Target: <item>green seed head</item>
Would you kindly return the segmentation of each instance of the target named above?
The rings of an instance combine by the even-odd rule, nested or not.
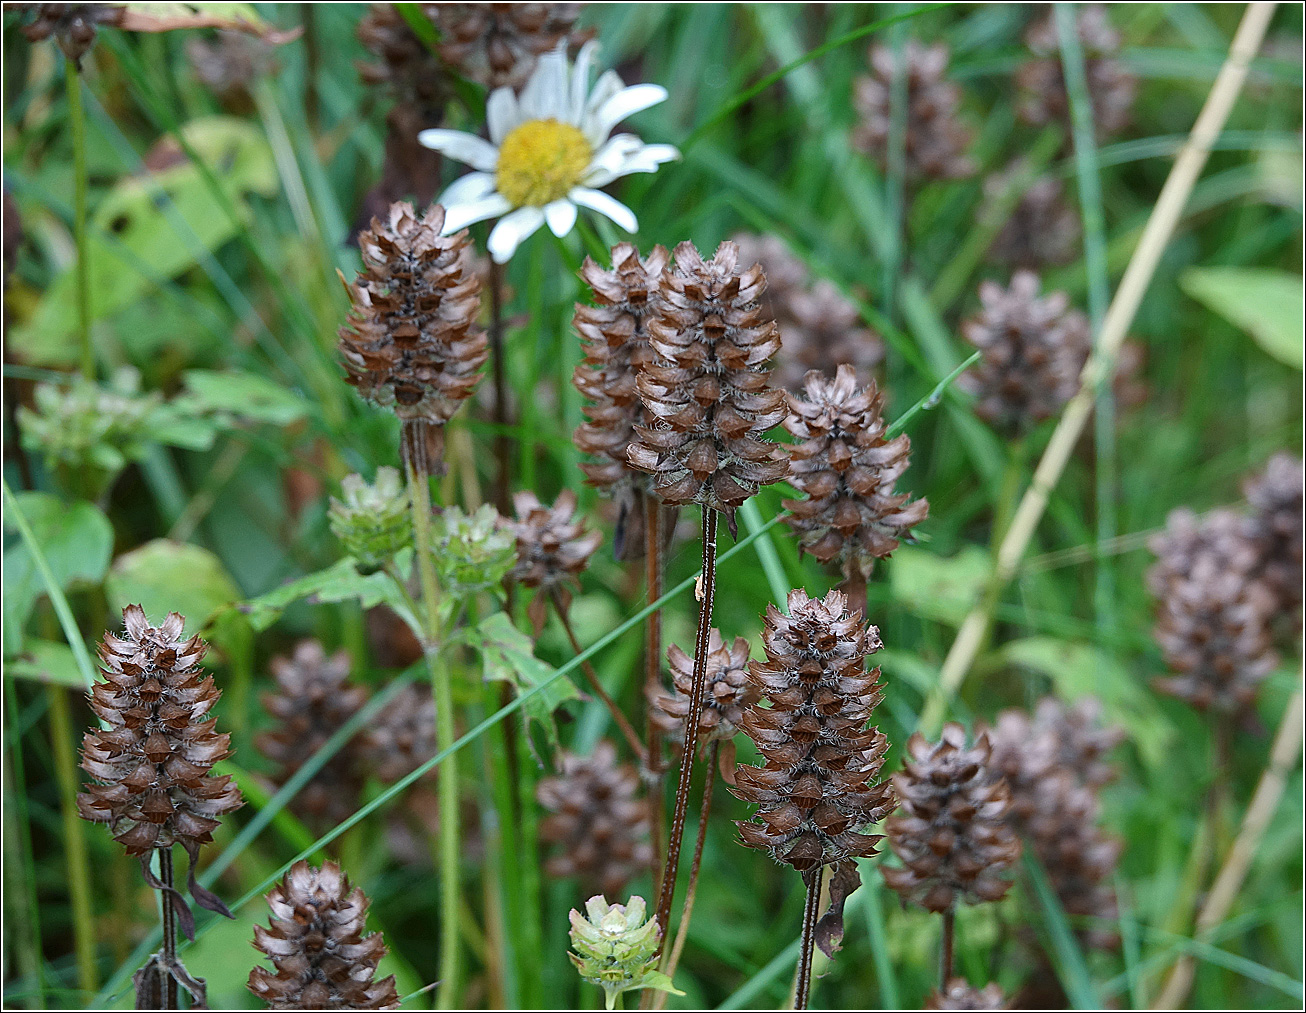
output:
[[[380,467],[377,472],[375,482],[369,486],[360,475],[350,474],[341,482],[342,496],[340,500],[332,499],[328,512],[331,530],[345,547],[346,553],[356,559],[361,569],[374,570],[381,567],[401,550],[412,546],[413,538],[408,492],[401,483],[398,471],[390,467]]]
[[[657,921],[647,916],[645,900],[637,895],[626,905],[608,904],[603,896],[595,896],[586,901],[586,916],[573,909],[570,913],[570,934],[574,952],[569,955],[583,979],[604,988],[607,1009],[613,1009],[616,997],[624,992],[649,988],[680,994],[674,987],[670,978],[657,970],[659,945],[661,934]]]

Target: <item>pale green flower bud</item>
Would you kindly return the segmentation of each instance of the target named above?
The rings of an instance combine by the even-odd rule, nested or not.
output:
[[[447,507],[432,519],[432,556],[441,585],[457,598],[463,598],[483,591],[497,589],[516,562],[516,540],[512,533],[503,529],[497,511],[487,503],[469,516],[457,507]]]
[[[617,997],[624,992],[649,988],[680,994],[669,977],[657,970],[661,933],[656,919],[647,916],[645,900],[638,896],[632,897],[627,905],[608,904],[603,896],[593,896],[586,903],[586,917],[573,909],[570,913],[570,935],[574,952],[569,955],[583,979],[604,988],[607,1009],[612,1011]]]
[[[379,467],[374,483],[369,486],[359,474],[352,474],[341,480],[342,500],[332,499],[328,512],[331,530],[363,570],[376,570],[394,558],[398,552],[413,545],[413,535],[408,492],[401,482],[399,472],[391,467]]]

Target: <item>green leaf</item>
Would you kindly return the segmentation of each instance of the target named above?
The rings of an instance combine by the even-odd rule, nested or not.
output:
[[[982,592],[991,571],[989,552],[969,545],[952,557],[941,557],[921,548],[901,547],[891,556],[889,582],[891,594],[902,606],[920,616],[959,626]]]
[[[1252,336],[1265,352],[1284,363],[1299,370],[1303,369],[1303,293],[1301,276],[1280,270],[1265,268],[1212,267],[1189,269],[1180,276],[1180,285],[1189,296]]]
[[[308,414],[309,406],[299,395],[260,375],[236,371],[187,370],[184,375],[188,391],[173,402],[173,406],[182,406],[193,412],[210,412],[235,416],[249,421],[285,425],[298,421]]]
[[[396,611],[415,631],[420,630],[420,625],[410,611],[401,590],[387,573],[379,571],[365,575],[359,572],[355,559],[347,557],[328,568],[308,575],[239,605],[239,610],[245,613],[255,630],[263,630],[272,624],[286,607],[299,600],[314,602],[338,602],[356,599],[364,609],[384,603]],[[411,551],[401,554],[411,561]],[[400,567],[401,571],[407,568],[407,563]]]
[[[1007,664],[1021,666],[1044,674],[1051,680],[1058,696],[1072,702],[1084,697],[1094,697],[1102,704],[1104,721],[1122,726],[1137,747],[1143,760],[1153,767],[1165,762],[1176,730],[1143,683],[1110,653],[1090,644],[1065,641],[1050,637],[1032,637],[1006,643],[990,657]]]
[[[241,596],[221,561],[210,551],[199,546],[162,539],[157,539],[117,558],[106,581],[107,595],[112,605],[119,610],[129,604],[141,604],[152,624],[159,624],[169,612],[180,612],[185,618],[188,631],[195,632],[203,628],[218,611]]]
[[[25,492],[14,495],[14,501],[30,526],[36,543],[40,546],[55,582],[61,590],[96,585],[103,580],[112,554],[113,532],[107,517],[91,503],[79,502],[68,504],[50,493]],[[14,653],[21,641],[22,631],[37,601],[47,592],[35,562],[22,541],[15,539],[3,553],[3,586],[6,653]],[[6,517],[6,542],[10,541],[11,526]]]
[[[87,688],[73,651],[67,644],[43,640],[28,640],[24,646],[24,653],[6,660],[4,670],[6,675],[62,686],[81,691]]]
[[[505,612],[494,612],[462,635],[466,643],[481,652],[484,663],[484,678],[508,681],[520,695],[544,683],[549,683],[546,689],[527,700],[523,707],[527,718],[539,722],[553,748],[559,745],[553,712],[566,701],[582,698],[579,691],[568,678],[553,678],[555,669],[534,656],[532,640],[514,626]]]
[[[1087,968],[1083,952],[1069,924],[1064,910],[1038,858],[1026,847],[1023,857],[1025,867],[1044,916],[1045,926],[1051,938],[1054,963],[1058,977],[1071,1001],[1072,1008],[1079,1010],[1102,1009],[1102,1003]]]
[[[235,236],[237,226],[224,211],[195,165],[185,161],[149,174],[125,177],[107,192],[92,216],[86,242],[90,266],[90,304],[93,321],[106,317],[150,293],[158,283],[179,275],[196,264],[199,252],[211,253]],[[278,188],[275,166],[265,138],[254,124],[233,117],[217,116],[191,120],[181,132],[215,174],[247,223],[251,213],[239,197],[250,192],[272,197]],[[71,264],[50,283],[31,317],[12,332],[13,347],[22,347],[24,360],[39,365],[73,364],[77,356],[77,278],[75,264]]]

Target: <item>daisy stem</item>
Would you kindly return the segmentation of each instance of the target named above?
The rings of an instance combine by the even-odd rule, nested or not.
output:
[[[74,235],[76,250],[78,335],[80,348],[80,370],[85,379],[94,381],[96,377],[95,360],[90,327],[90,266],[87,245],[87,205],[88,180],[86,158],[86,131],[80,72],[75,61],[65,57],[65,80],[71,130],[74,162]]]
[[[506,431],[508,424],[506,365],[504,359],[503,290],[502,266],[491,259],[489,275],[491,314],[489,330],[495,395],[494,420],[496,431],[494,446],[497,470],[494,488],[494,502],[500,513],[507,515],[510,509],[509,496],[509,438]]]
[[[645,764],[645,751],[637,733],[615,702],[603,687],[591,663],[587,660],[583,660],[580,666],[591,687],[603,702],[636,757],[640,760],[641,764]],[[583,650],[577,638],[569,618],[568,612],[557,589],[550,589],[550,598],[570,643],[577,655],[583,654]]]
[[[699,617],[695,648],[692,690],[686,719],[684,748],[659,897],[657,916],[664,945],[669,926],[669,916],[674,894],[680,849],[682,844],[694,758],[697,747],[699,726],[705,692],[706,668],[716,580],[716,554],[717,512],[704,505],[702,527],[703,532],[702,543],[703,559]]]
[[[669,958],[665,963],[664,972],[669,978],[673,977],[686,941],[695,899],[711,806],[715,772],[719,758],[720,740],[713,742],[710,754],[707,760],[699,823],[687,890],[675,940]],[[655,1009],[661,1009],[665,1006],[669,992],[659,992],[653,1003]]]
[[[438,797],[439,817],[439,853],[441,890],[440,979],[437,1001],[438,1008],[456,1008],[460,928],[458,786],[456,756],[451,752],[455,737],[450,674],[439,661],[441,633],[437,609],[439,591],[431,555],[429,478],[424,469],[419,471],[410,459],[406,462],[414,529],[414,541],[426,628],[423,647],[425,663],[431,680],[436,709],[437,749],[448,754],[439,767]]]

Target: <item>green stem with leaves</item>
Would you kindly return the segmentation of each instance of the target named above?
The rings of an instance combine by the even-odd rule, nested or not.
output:
[[[450,672],[440,663],[442,632],[438,613],[439,590],[433,563],[430,524],[431,507],[428,474],[417,470],[410,461],[407,466],[417,566],[422,592],[422,613],[425,621],[424,658],[431,681],[436,708],[437,747],[443,753],[452,749],[455,739]],[[440,984],[437,994],[437,1007],[456,1008],[459,949],[459,826],[457,764],[455,753],[449,751],[439,768],[438,792],[439,808],[439,855],[441,890]]]

